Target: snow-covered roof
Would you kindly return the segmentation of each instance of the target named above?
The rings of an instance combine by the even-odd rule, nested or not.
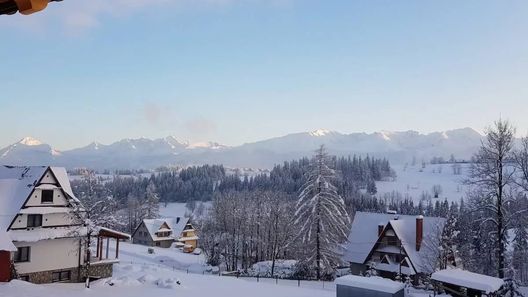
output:
[[[19,211],[20,214],[45,214],[64,213],[68,213],[72,211],[73,210],[67,207],[33,207],[31,208],[24,208]]]
[[[414,275],[416,274],[415,270],[411,267],[406,267],[397,263],[377,263],[375,267],[377,270],[390,271],[388,272],[398,273],[401,271],[402,274],[409,275]]]
[[[103,227],[96,227],[97,233],[101,233],[101,231],[111,233],[109,234],[114,234],[124,238],[129,239],[131,238],[130,234],[114,230],[109,228]]]
[[[63,191],[67,194],[75,201],[79,203],[81,203],[80,202],[73,193],[66,169],[63,167],[49,167],[53,173],[61,187]]]
[[[0,231],[6,231],[13,219],[19,211],[31,193],[35,186],[48,168],[45,166],[0,166]]]
[[[423,217],[423,237],[420,251],[416,251],[416,220],[417,216],[380,213],[356,212],[350,233],[346,244],[343,260],[353,263],[364,264],[378,239],[378,226],[382,225],[386,226],[390,223],[399,239],[402,241],[402,245],[405,251],[417,272],[432,272],[428,262],[436,257],[430,254],[436,251],[430,247],[436,243],[434,241],[441,235],[445,222],[445,218],[429,217]]]
[[[12,241],[8,234],[4,231],[0,230],[0,251],[17,251],[17,249],[12,242]]]
[[[79,202],[73,193],[65,168],[58,167],[36,166],[0,166],[0,230],[7,230],[13,219],[20,211],[25,202],[40,180],[49,168],[55,177],[62,190],[75,201]],[[40,188],[58,188],[52,185],[39,185]],[[44,209],[37,213],[45,213],[45,211],[52,211],[52,208]]]
[[[184,242],[185,241],[197,240],[200,238],[197,236],[191,236],[187,237],[181,237],[177,240]]]
[[[189,218],[183,218],[170,218],[148,219],[144,219],[143,222],[148,232],[153,240],[161,240],[176,239],[180,236],[189,220]],[[171,236],[167,237],[158,237],[155,233],[159,231],[172,231]],[[162,228],[165,222],[170,229]]]
[[[347,276],[340,277],[335,280],[335,284],[365,289],[381,292],[389,293],[393,294],[399,292],[406,286],[402,283],[393,281],[385,278],[377,277],[364,277],[352,275],[345,275]]]
[[[11,230],[7,232],[11,240],[21,242],[36,242],[42,240],[46,240],[60,238],[79,237],[87,235],[87,228],[80,226],[72,226],[70,227],[65,227],[43,228],[37,228],[33,230]]]
[[[495,292],[499,290],[505,282],[501,279],[485,275],[474,273],[467,271],[459,269],[445,269],[433,273],[431,277],[434,280],[467,288],[475,289],[476,290],[481,291],[487,294]]]

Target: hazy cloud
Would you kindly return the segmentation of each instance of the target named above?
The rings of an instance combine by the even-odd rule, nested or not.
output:
[[[148,124],[156,126],[157,125],[161,125],[170,124],[175,117],[170,106],[163,106],[156,102],[152,102],[148,101],[143,103],[141,110],[142,117]]]
[[[189,120],[185,123],[185,127],[194,137],[198,137],[209,136],[216,132],[217,128],[216,124],[212,121],[200,116],[196,117]]]

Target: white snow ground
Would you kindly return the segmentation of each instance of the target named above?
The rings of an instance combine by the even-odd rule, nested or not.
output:
[[[168,203],[167,206],[164,206],[163,203],[160,203],[160,217],[184,217],[187,215],[185,214],[190,214],[190,210],[186,207],[186,203]]]
[[[200,297],[217,296],[288,297],[335,296],[335,288],[332,283],[327,282],[325,289],[320,282],[302,282],[301,287],[297,287],[297,282],[279,280],[277,285],[274,280],[261,280],[258,284],[254,278],[242,278],[238,279],[234,277],[203,274],[199,273],[206,268],[203,256],[182,253],[175,249],[154,248],[155,254],[148,254],[146,246],[133,245],[125,242],[120,247],[120,257],[121,263],[114,265],[114,277],[93,282],[90,289],[84,288],[84,284],[59,284],[36,285],[16,280],[9,283],[0,284],[0,296],[5,297],[112,297],[116,296],[139,297],[147,297],[154,296],[158,297],[189,296]],[[188,274],[186,268],[190,268]]]
[[[36,285],[16,280],[9,283],[0,283],[0,297],[114,297],[118,296],[135,297],[167,297],[182,296],[205,297],[213,296],[254,297],[326,297],[335,296],[335,284],[327,282],[318,282],[302,281],[299,288],[296,280],[278,280],[261,278],[257,284],[256,278],[237,278],[229,276],[212,275],[205,272],[208,268],[202,255],[185,254],[176,249],[167,249],[154,247],[154,254],[148,254],[148,247],[123,242],[120,246],[120,263],[114,266],[114,277],[93,282],[90,289],[85,288],[83,284],[60,283],[41,285]],[[406,297],[428,297],[432,293],[413,289],[406,289]]]
[[[203,202],[197,201],[195,206],[194,212],[188,208],[186,203],[180,203],[176,202],[168,203],[166,207],[163,203],[160,203],[160,217],[188,217],[193,213],[195,217],[199,215],[200,204],[203,204],[202,209],[203,207],[204,213],[212,204],[212,202]]]
[[[450,164],[427,164],[423,170],[421,164],[418,163],[414,166],[394,165],[393,168],[396,171],[397,177],[395,181],[382,181],[376,183],[378,192],[377,196],[381,198],[385,196],[389,195],[393,192],[399,192],[405,198],[408,194],[415,202],[419,202],[424,191],[433,197],[432,190],[433,186],[440,185],[442,189],[442,193],[439,197],[440,202],[446,200],[451,201],[455,201],[459,202],[462,197],[464,197],[467,189],[463,184],[463,180],[467,177],[468,169],[468,164],[461,164],[461,175],[454,175]]]

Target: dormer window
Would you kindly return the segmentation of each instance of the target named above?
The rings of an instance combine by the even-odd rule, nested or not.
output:
[[[40,214],[29,214],[28,217],[27,223],[27,227],[38,227],[42,226],[42,215]]]
[[[157,234],[158,237],[169,237],[171,233],[171,231],[158,231]]]
[[[53,190],[42,190],[41,197],[41,203],[53,203]]]

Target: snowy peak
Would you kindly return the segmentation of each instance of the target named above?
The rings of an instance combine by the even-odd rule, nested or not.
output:
[[[181,142],[174,136],[169,136],[165,138],[164,137],[164,141],[173,149],[184,147],[186,147],[189,145],[188,142]]]
[[[386,140],[384,141],[390,141],[391,139],[391,135],[392,137],[393,132],[386,131],[382,131],[378,133],[382,139]]]
[[[43,142],[32,137],[29,136],[22,139],[17,143],[20,144],[28,146],[38,146],[43,144]]]
[[[335,133],[334,132],[326,129],[319,129],[309,132],[310,135],[316,137],[320,137],[325,136],[331,134]]]
[[[227,148],[227,146],[219,144],[220,143],[214,142],[209,142],[198,142],[190,144],[187,147],[187,149],[209,149],[216,150],[224,148]]]
[[[88,146],[92,149],[95,150],[99,150],[101,146],[100,143],[99,143],[95,141],[93,142]]]

